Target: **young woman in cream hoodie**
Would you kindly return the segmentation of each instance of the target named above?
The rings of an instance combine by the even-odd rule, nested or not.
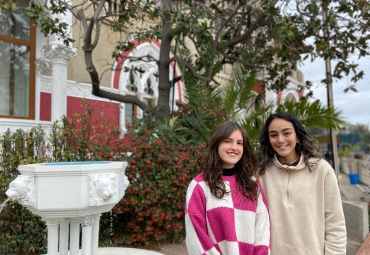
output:
[[[259,163],[259,179],[267,200],[271,223],[271,255],[346,255],[346,229],[340,194],[335,173],[330,164],[323,159],[319,143],[308,135],[302,124],[292,114],[281,112],[270,115],[265,124],[260,139],[260,147],[258,155]]]

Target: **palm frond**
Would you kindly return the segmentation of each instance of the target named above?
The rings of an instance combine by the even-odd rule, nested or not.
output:
[[[283,111],[288,112],[296,116],[300,120],[302,124],[308,127],[315,127],[328,128],[328,129],[332,128],[338,130],[345,122],[341,119],[342,112],[336,108],[327,107],[323,106],[319,100],[311,102],[306,99],[295,102],[289,102],[282,104],[278,106],[277,111]]]

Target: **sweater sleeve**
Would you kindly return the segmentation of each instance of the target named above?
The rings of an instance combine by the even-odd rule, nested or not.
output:
[[[254,250],[253,255],[266,255],[270,254],[270,222],[269,215],[267,207],[267,203],[263,192],[261,187],[259,183],[257,183],[259,188],[259,193],[258,195],[256,215],[255,229],[255,233]]]
[[[189,255],[220,255],[208,234],[207,228],[206,215],[206,197],[203,189],[197,181],[193,180],[190,184],[187,191],[186,199],[185,212],[186,244]]]
[[[346,255],[346,229],[344,216],[343,209],[341,201],[340,193],[336,177],[333,169],[330,169],[325,177],[324,189],[325,203],[325,255]]]

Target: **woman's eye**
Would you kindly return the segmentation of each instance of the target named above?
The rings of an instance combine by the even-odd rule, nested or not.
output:
[[[276,134],[270,134],[270,137],[273,138],[277,136]]]
[[[292,133],[289,132],[284,134],[286,136],[288,136]]]

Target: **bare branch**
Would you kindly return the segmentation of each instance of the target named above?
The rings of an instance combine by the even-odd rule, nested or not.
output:
[[[127,59],[134,62],[135,61],[150,62],[156,62],[154,63],[159,64],[159,61],[155,59],[155,58],[150,55],[143,55],[145,56],[135,57],[126,57],[126,59]]]
[[[109,92],[104,90],[94,91],[93,89],[93,95],[100,97],[105,98],[119,102],[126,103],[134,104],[138,106],[146,112],[153,113],[151,114],[158,115],[159,111],[149,106],[140,100],[139,100],[137,96],[129,95],[122,95],[115,93]]]
[[[195,78],[197,78],[203,81],[208,82],[212,81],[212,78],[206,77],[201,75],[197,72],[196,68],[189,63],[177,57],[174,57],[170,59],[171,63],[173,61],[175,61],[183,65],[191,71]]]
[[[88,27],[86,19],[84,14],[84,10],[82,9],[81,8],[78,12],[78,15],[79,19],[81,22],[83,26],[85,32],[87,31]]]

